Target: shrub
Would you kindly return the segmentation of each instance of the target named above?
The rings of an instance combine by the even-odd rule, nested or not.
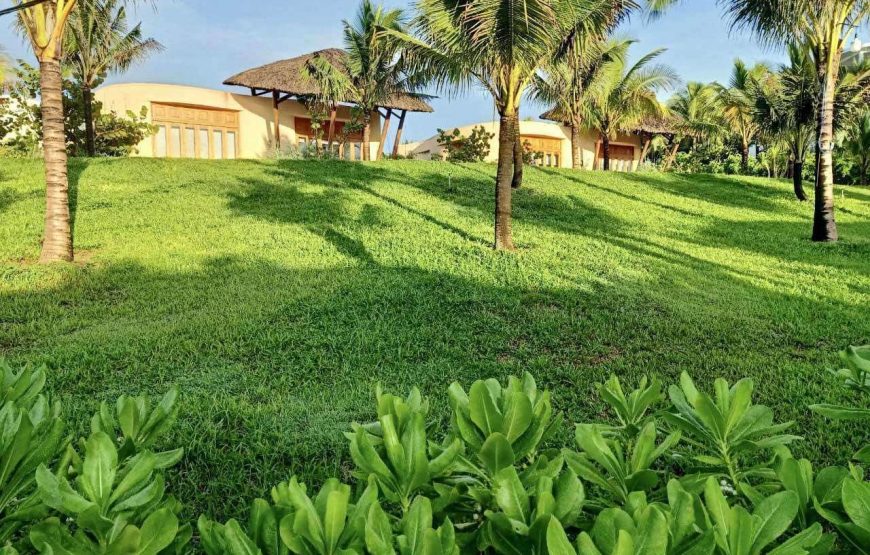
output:
[[[495,137],[495,133],[490,133],[482,126],[476,126],[468,137],[463,136],[459,129],[454,129],[450,134],[439,128],[437,143],[447,150],[447,160],[453,162],[483,162],[490,153],[491,140]]]
[[[576,448],[550,445],[560,418],[554,413],[550,396],[529,374],[503,384],[495,380],[476,381],[467,391],[455,383],[447,390],[451,411],[450,426],[441,434],[429,421],[429,402],[415,389],[405,398],[376,390],[376,422],[354,424],[348,436],[356,484],[330,479],[315,493],[295,477],[272,488],[271,501],[256,499],[244,524],[234,518],[223,524],[199,517],[199,548],[209,555],[238,554],[371,555],[456,555],[464,553],[632,555],[811,555],[831,553],[866,553],[870,542],[870,485],[861,466],[828,467],[815,472],[809,460],[795,460],[787,446],[800,438],[786,433],[792,424],[775,424],[770,408],[752,402],[753,382],[745,379],[732,384],[717,379],[710,393],[702,390],[685,374],[664,393],[659,380],[644,381],[627,394],[617,377],[597,386],[611,419],[576,425]],[[180,524],[180,504],[165,493],[163,471],[179,461],[181,450],[155,452],[155,445],[175,419],[177,393],[171,390],[153,409],[144,398],[119,398],[114,415],[104,403],[91,422],[91,434],[74,448],[53,435],[46,448],[33,449],[41,462],[18,465],[20,480],[3,482],[2,522],[8,551],[33,547],[45,553],[180,553],[189,549],[190,527]],[[42,423],[51,412],[41,392],[45,370],[12,371],[5,366],[3,431],[12,430],[11,423]],[[851,348],[842,355],[847,368],[834,374],[862,396],[869,391],[870,348]],[[866,411],[818,404],[813,410],[833,418],[866,418]],[[29,529],[25,543],[19,527],[25,522],[40,521]],[[9,514],[10,498],[17,509]]]

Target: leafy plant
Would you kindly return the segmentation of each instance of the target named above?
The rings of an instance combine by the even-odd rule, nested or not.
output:
[[[752,403],[753,381],[746,378],[731,386],[723,379],[717,379],[714,383],[714,398],[698,390],[687,373],[683,373],[680,379],[680,387],[673,385],[668,389],[672,408],[660,414],[674,429],[682,431],[686,442],[692,445],[698,453],[691,456],[699,465],[687,468],[688,481],[703,482],[709,476],[728,479],[732,488],[741,488],[756,480],[766,481],[775,478],[768,461],[763,458],[771,449],[790,443],[800,437],[782,433],[791,427],[793,423],[774,424],[773,413],[769,407]]]
[[[473,128],[469,136],[463,136],[458,127],[449,133],[442,129],[438,129],[438,144],[447,151],[447,160],[453,162],[481,162],[486,160],[490,152],[492,139],[496,137],[494,133],[487,132],[483,126],[478,126]]]
[[[365,535],[366,549],[373,555],[436,555],[458,555],[460,551],[456,541],[455,531],[449,518],[437,529],[433,528],[433,516],[431,502],[425,497],[416,497],[399,526],[399,535],[395,534],[392,528],[390,518],[376,502],[369,510]]]
[[[541,443],[553,429],[555,422],[549,392],[539,391],[532,376],[526,373],[522,379],[511,377],[506,388],[502,387],[497,380],[491,379],[474,383],[467,394],[459,384],[455,383],[447,389],[452,410],[452,434],[464,442],[470,455],[474,455],[488,473],[492,475],[528,457],[537,450]]]
[[[51,517],[32,528],[29,535],[34,547],[43,552],[66,553],[133,553],[143,555],[155,555],[173,546],[176,553],[190,540],[190,526],[180,526],[178,517],[181,507],[179,503],[166,495],[163,475],[159,471],[162,460],[148,451],[143,451],[125,459],[121,458],[111,438],[104,431],[93,431],[85,443],[84,457],[72,465],[75,478],[71,483],[63,474],[54,474],[43,465],[38,468],[36,475],[40,496],[44,504],[65,516],[65,520]]]
[[[353,433],[349,433],[351,455],[357,467],[357,475],[366,481],[371,475],[376,478],[381,489],[390,501],[400,503],[404,510],[408,509],[414,496],[421,491],[432,492],[432,481],[450,472],[462,448],[462,443],[456,438],[442,446],[427,446],[426,419],[428,415],[428,401],[422,398],[418,389],[414,388],[408,398],[404,399],[385,393],[378,387],[376,396],[377,400],[378,422],[366,426],[353,424]]]
[[[0,546],[7,543],[25,522],[44,516],[45,511],[35,493],[35,471],[42,465],[50,465],[61,452],[66,441],[64,437],[64,424],[60,416],[60,407],[58,403],[51,403],[42,392],[46,379],[46,368],[26,368],[16,372],[4,361],[0,361],[0,371],[2,380],[0,392],[0,492]]]
[[[200,536],[200,545],[207,555],[245,555],[253,553],[261,553],[267,555],[285,555],[291,552],[280,537],[279,524],[284,517],[293,514],[292,502],[290,501],[287,488],[276,488],[272,490],[273,505],[263,499],[256,499],[252,504],[246,530],[235,519],[231,519],[225,524],[219,524],[201,515],[197,524]]]

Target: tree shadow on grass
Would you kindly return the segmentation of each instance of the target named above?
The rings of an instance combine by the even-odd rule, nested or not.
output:
[[[221,519],[243,512],[252,499],[295,472],[315,483],[336,472],[346,474],[347,451],[342,433],[351,422],[373,418],[372,390],[377,380],[392,392],[403,393],[416,384],[435,401],[434,417],[446,421],[445,389],[450,383],[533,371],[543,386],[553,388],[557,407],[573,422],[599,417],[602,406],[592,386],[614,371],[630,383],[650,372],[672,382],[686,369],[706,388],[714,377],[756,377],[762,399],[775,406],[778,417],[800,419],[810,452],[826,452],[833,460],[854,450],[796,402],[836,400],[839,391],[821,368],[839,348],[868,332],[863,308],[753,287],[716,265],[696,262],[629,238],[613,238],[614,244],[643,256],[653,272],[650,278],[592,282],[569,278],[562,287],[490,286],[474,279],[413,267],[380,265],[356,238],[327,229],[322,238],[362,265],[299,270],[261,259],[217,256],[203,260],[201,269],[184,272],[163,271],[128,262],[83,270],[54,287],[0,295],[0,343],[14,362],[47,363],[52,370],[50,388],[61,397],[79,433],[98,402],[125,393],[158,393],[175,383],[182,389],[181,416],[169,444],[186,447],[186,459],[173,475],[173,490],[196,512],[204,511]],[[853,322],[857,327],[847,331],[840,323]],[[571,436],[567,425],[559,439]]]

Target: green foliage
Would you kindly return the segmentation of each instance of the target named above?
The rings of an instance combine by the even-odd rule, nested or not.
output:
[[[832,371],[842,382],[844,386],[864,396],[866,401],[870,396],[870,346],[857,347],[851,346],[839,354],[846,367],[837,371]],[[816,404],[809,406],[813,411],[829,418],[837,420],[870,420],[870,408],[825,404]],[[854,455],[855,460],[870,465],[870,445],[867,445]]]
[[[484,162],[489,155],[491,147],[491,140],[495,137],[495,133],[490,133],[482,126],[473,127],[471,134],[466,138],[457,127],[450,134],[439,128],[437,142],[447,151],[447,160],[453,162]]]
[[[177,391],[172,390],[152,409],[145,397],[130,398],[123,395],[117,402],[117,426],[105,402],[92,420],[90,436],[80,440],[82,455],[70,448],[68,464],[53,472],[41,464],[35,473],[41,503],[66,518],[50,517],[33,527],[29,534],[30,541],[40,552],[69,553],[131,553],[151,555],[183,552],[191,536],[191,526],[179,524],[180,503],[165,493],[164,470],[177,464],[183,453],[182,449],[154,453],[151,448],[170,428],[177,413]],[[120,449],[114,440],[120,433]]]
[[[39,70],[21,61],[19,67],[15,69],[16,79],[10,91],[10,102],[0,105],[0,144],[5,155],[17,157],[33,157],[41,152],[41,124],[40,105],[33,100],[39,96],[40,87]],[[154,128],[147,120],[147,108],[143,106],[138,114],[128,111],[122,116],[113,111],[104,112],[101,102],[93,102],[97,155],[105,157],[124,157],[135,153],[135,147],[154,132]],[[80,85],[65,77],[63,81],[63,101],[68,154],[72,156],[86,156],[82,89]]]
[[[415,387],[406,400],[382,392],[378,386],[377,396],[378,422],[367,426],[353,424],[353,433],[346,434],[350,440],[350,452],[357,469],[357,475],[366,481],[371,475],[376,479],[382,490],[390,501],[400,503],[406,510],[415,495],[425,488],[429,489],[433,480],[448,473],[456,461],[463,444],[456,438],[442,446],[427,446],[426,419],[428,415],[428,403]]]
[[[527,373],[521,378],[511,377],[505,388],[495,379],[475,381],[468,393],[457,383],[452,384],[448,391],[452,411],[451,424],[452,433],[466,444],[469,455],[475,456],[477,460],[490,475],[494,475],[501,470],[517,463],[531,455],[552,430],[557,421],[554,417],[549,391],[539,391],[533,377]]]
[[[65,441],[59,403],[51,403],[42,392],[46,378],[46,368],[25,368],[17,372],[4,361],[0,359],[0,371],[2,378],[0,393],[0,492],[0,547],[8,542],[23,524],[45,514],[34,491],[36,469],[51,464],[63,449]]]
[[[772,410],[766,406],[754,404],[752,398],[754,385],[752,380],[744,379],[731,386],[723,379],[717,379],[714,383],[714,397],[699,391],[687,373],[682,373],[679,387],[673,384],[668,390],[673,409],[662,412],[662,417],[675,429],[683,432],[683,436],[698,452],[691,457],[699,466],[686,469],[695,478],[705,478],[709,476],[728,479],[731,488],[742,488],[758,480],[764,482],[773,478],[769,465],[762,457],[771,450],[801,438],[783,433],[791,427],[792,423],[775,424]]]

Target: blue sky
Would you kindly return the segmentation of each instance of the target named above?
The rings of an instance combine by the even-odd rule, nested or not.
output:
[[[143,21],[145,32],[162,42],[167,49],[123,75],[110,77],[109,82],[158,82],[186,84],[223,89],[223,79],[241,70],[318,49],[341,45],[341,20],[352,16],[358,5],[354,0],[158,0],[159,12],[141,8],[130,19]],[[781,54],[760,49],[750,36],[729,32],[729,26],[715,0],[684,0],[663,18],[648,23],[637,18],[620,30],[620,34],[637,39],[636,55],[661,47],[669,49],[660,60],[672,66],[684,81],[726,81],[733,59],[740,57],[749,62],[762,61],[779,62]],[[433,135],[437,127],[452,127],[494,119],[492,104],[483,92],[472,90],[460,96],[439,98],[433,102],[435,114],[411,114],[407,121],[405,139],[421,139]],[[10,17],[0,20],[0,43],[13,58],[32,59],[26,47],[12,29]],[[522,117],[535,116],[543,110],[536,106],[527,106]],[[410,6],[410,1],[385,0],[385,4],[402,7]],[[9,0],[0,0],[0,6],[10,5]]]

